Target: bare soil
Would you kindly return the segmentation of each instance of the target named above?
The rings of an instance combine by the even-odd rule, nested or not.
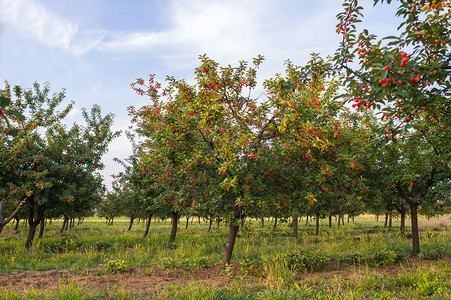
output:
[[[153,292],[156,288],[172,284],[186,285],[194,282],[220,288],[228,285],[237,280],[238,276],[226,276],[219,265],[189,271],[178,269],[167,271],[159,269],[155,266],[149,265],[131,270],[127,273],[108,273],[101,269],[90,269],[79,272],[65,270],[33,271],[0,274],[0,289],[23,292],[31,289],[38,290],[51,290],[68,283],[79,286],[96,289],[107,289],[115,287],[119,287],[138,292]],[[360,272],[368,272],[368,268],[377,275],[384,276],[394,276],[401,271],[406,271],[429,266],[435,262],[411,257],[401,265],[396,265],[383,268],[370,268],[366,266],[359,267],[341,266],[339,270],[332,261],[326,271],[300,274],[298,280],[307,280],[313,276],[327,278],[339,277],[343,280],[352,280],[357,278]],[[239,279],[246,285],[264,281],[264,277],[249,276]],[[446,257],[442,261],[451,264],[451,257]],[[234,269],[239,270],[239,264],[235,262]]]

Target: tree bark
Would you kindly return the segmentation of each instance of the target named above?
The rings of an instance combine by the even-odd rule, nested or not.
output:
[[[400,234],[404,236],[405,234],[405,225],[406,213],[406,209],[403,205],[399,205],[395,204],[394,206],[397,211],[399,212],[400,216]]]
[[[131,216],[133,217],[130,217],[130,221],[128,229],[128,231],[130,231],[134,222],[135,217]]]
[[[315,235],[318,236],[319,234],[320,217],[320,215],[318,214],[316,214],[316,228]]]
[[[171,214],[172,227],[171,232],[170,238],[169,240],[169,244],[174,243],[176,237],[177,229],[178,222],[179,216],[177,212],[173,211]]]
[[[389,214],[388,231],[391,232],[392,228],[392,219],[393,219],[391,214]]]
[[[298,217],[293,217],[292,222],[293,233],[292,236],[297,239],[298,235]]]
[[[329,222],[329,228],[332,228],[332,215],[330,215],[328,216]]]
[[[235,207],[233,220],[230,223],[229,232],[227,242],[225,249],[224,256],[222,263],[223,267],[230,264],[236,238],[237,234],[239,230],[239,224],[241,213],[241,208],[239,207]]]
[[[25,205],[26,201],[27,200],[22,200],[16,208],[11,214],[10,216],[5,219],[3,219],[3,203],[4,202],[0,201],[0,235],[5,225],[7,225],[19,212],[21,208]]]
[[[185,230],[186,228],[187,230],[189,223],[189,218],[187,215],[186,220]]]
[[[261,220],[261,228],[264,228],[264,217],[262,217]]]
[[[29,230],[27,238],[25,245],[26,251],[30,250],[36,231],[36,229],[39,224],[44,216],[44,207],[41,205],[39,206],[35,218],[35,202],[33,197],[30,197],[28,203],[29,210],[28,215],[28,220]]]
[[[64,215],[64,218],[63,223],[61,228],[60,233],[62,233],[66,230],[66,226],[69,218],[68,216]]]
[[[411,220],[412,240],[412,254],[417,257],[420,253],[419,233],[418,220],[418,208],[419,204],[416,202],[412,202],[410,203],[411,215]]]
[[[274,230],[276,228],[277,224],[277,217],[275,217],[273,228]]]
[[[384,228],[386,228],[388,223],[388,213],[385,213],[385,221]]]
[[[40,228],[38,236],[38,238],[42,238],[43,236],[45,224],[45,218],[42,218],[40,224]]]
[[[213,216],[211,213],[209,216],[209,223],[208,232],[212,231],[211,230],[212,225],[213,221]]]
[[[148,237],[146,236],[148,235],[151,222],[152,214],[149,214],[147,219],[145,233],[144,232],[144,237]]]
[[[306,226],[307,228],[308,224],[309,216],[307,214],[306,219],[305,227]]]
[[[405,224],[406,214],[406,210],[404,209],[403,208],[400,212],[400,231],[401,235],[405,235]]]
[[[15,217],[16,222],[15,227],[14,231],[15,229],[16,233],[18,230],[20,219],[21,218]]]

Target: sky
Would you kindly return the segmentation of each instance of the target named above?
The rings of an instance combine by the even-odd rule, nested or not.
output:
[[[155,74],[158,81],[163,81],[167,75],[190,82],[194,77],[194,68],[199,65],[198,55],[205,54],[222,65],[234,65],[243,60],[250,61],[259,54],[266,57],[257,77],[262,81],[284,71],[284,62],[288,59],[299,65],[305,64],[313,52],[325,56],[334,53],[340,38],[335,31],[336,15],[342,11],[342,1],[336,0],[95,0],[0,0],[0,88],[4,87],[4,81],[27,88],[35,82],[42,84],[48,82],[52,91],[58,92],[65,88],[67,103],[75,100],[75,108],[68,117],[67,123],[82,123],[81,108],[89,109],[95,104],[101,105],[103,114],[111,113],[115,114],[114,130],[126,130],[131,123],[126,108],[131,106],[140,107],[149,103],[145,97],[136,95],[129,86],[138,78],[147,78],[149,74]],[[371,0],[360,0],[365,8],[364,27],[381,36],[394,34],[399,21],[395,17],[396,5],[379,5],[373,8]],[[112,142],[103,160],[105,167],[101,172],[107,187],[111,187],[112,175],[121,171],[123,167],[112,158],[124,159],[132,153],[131,144],[124,134]]]

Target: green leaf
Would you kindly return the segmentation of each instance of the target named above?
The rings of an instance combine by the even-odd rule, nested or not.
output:
[[[10,104],[11,100],[8,98],[1,96],[0,97],[0,105],[3,109],[4,108]]]
[[[6,112],[9,116],[13,116],[16,120],[21,121],[21,122],[25,120],[25,117],[23,115],[16,111],[12,110],[7,110]]]

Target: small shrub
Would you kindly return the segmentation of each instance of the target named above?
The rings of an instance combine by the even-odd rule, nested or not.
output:
[[[294,252],[287,254],[280,255],[276,258],[282,261],[289,269],[297,272],[301,272],[322,270],[326,267],[329,260],[324,254],[318,253],[305,253],[294,251]]]
[[[293,284],[295,280],[295,274],[294,270],[287,265],[286,259],[286,255],[283,254],[270,257],[263,257],[263,271],[267,281],[266,285],[272,290],[279,290],[284,288]]]
[[[166,270],[170,270],[175,269],[178,265],[177,261],[175,259],[171,258],[162,258],[161,261],[161,265],[162,269]]]
[[[92,247],[98,251],[108,250],[108,249],[112,247],[112,244],[110,242],[102,241],[97,241],[92,244]]]
[[[251,274],[256,275],[258,267],[258,261],[250,259],[245,259],[240,262],[240,270],[243,275],[246,276]]]
[[[130,268],[128,264],[125,260],[121,259],[111,259],[106,262],[105,267],[106,271],[114,274],[115,273],[125,273],[130,271]]]
[[[233,265],[229,264],[225,264],[224,269],[223,271],[226,276],[230,278],[234,276],[233,275],[234,270]]]
[[[441,246],[436,247],[436,248],[425,251],[423,251],[420,255],[421,258],[429,260],[438,260],[444,258],[446,255],[446,251],[444,247],[442,246]]]
[[[194,270],[196,268],[204,268],[208,266],[209,262],[207,257],[201,257],[197,258],[182,258],[178,259],[172,258],[163,258],[161,259],[161,263],[162,269],[167,270],[172,270],[176,268],[181,268],[185,270],[190,271]]]
[[[67,237],[63,237],[57,240],[41,242],[40,247],[46,252],[51,252],[55,253],[66,252],[76,250],[84,246],[83,242],[79,241],[74,238]]]
[[[371,260],[372,265],[379,267],[383,267],[388,265],[392,265],[396,263],[402,262],[405,260],[405,256],[402,252],[398,251],[388,250],[381,250],[383,251],[379,251],[374,254]]]
[[[355,265],[360,265],[367,261],[366,256],[362,254],[357,252],[353,252],[351,253],[345,254],[345,255],[341,257],[341,261],[345,262],[346,263],[351,263]]]
[[[165,249],[169,249],[174,250],[178,248],[177,244],[174,242],[170,242],[172,243],[167,243],[163,244],[163,248]]]
[[[441,279],[437,276],[433,274],[428,273],[424,272],[426,273],[422,273],[419,279],[415,285],[417,292],[422,296],[431,296],[442,291],[442,284],[443,286]]]

